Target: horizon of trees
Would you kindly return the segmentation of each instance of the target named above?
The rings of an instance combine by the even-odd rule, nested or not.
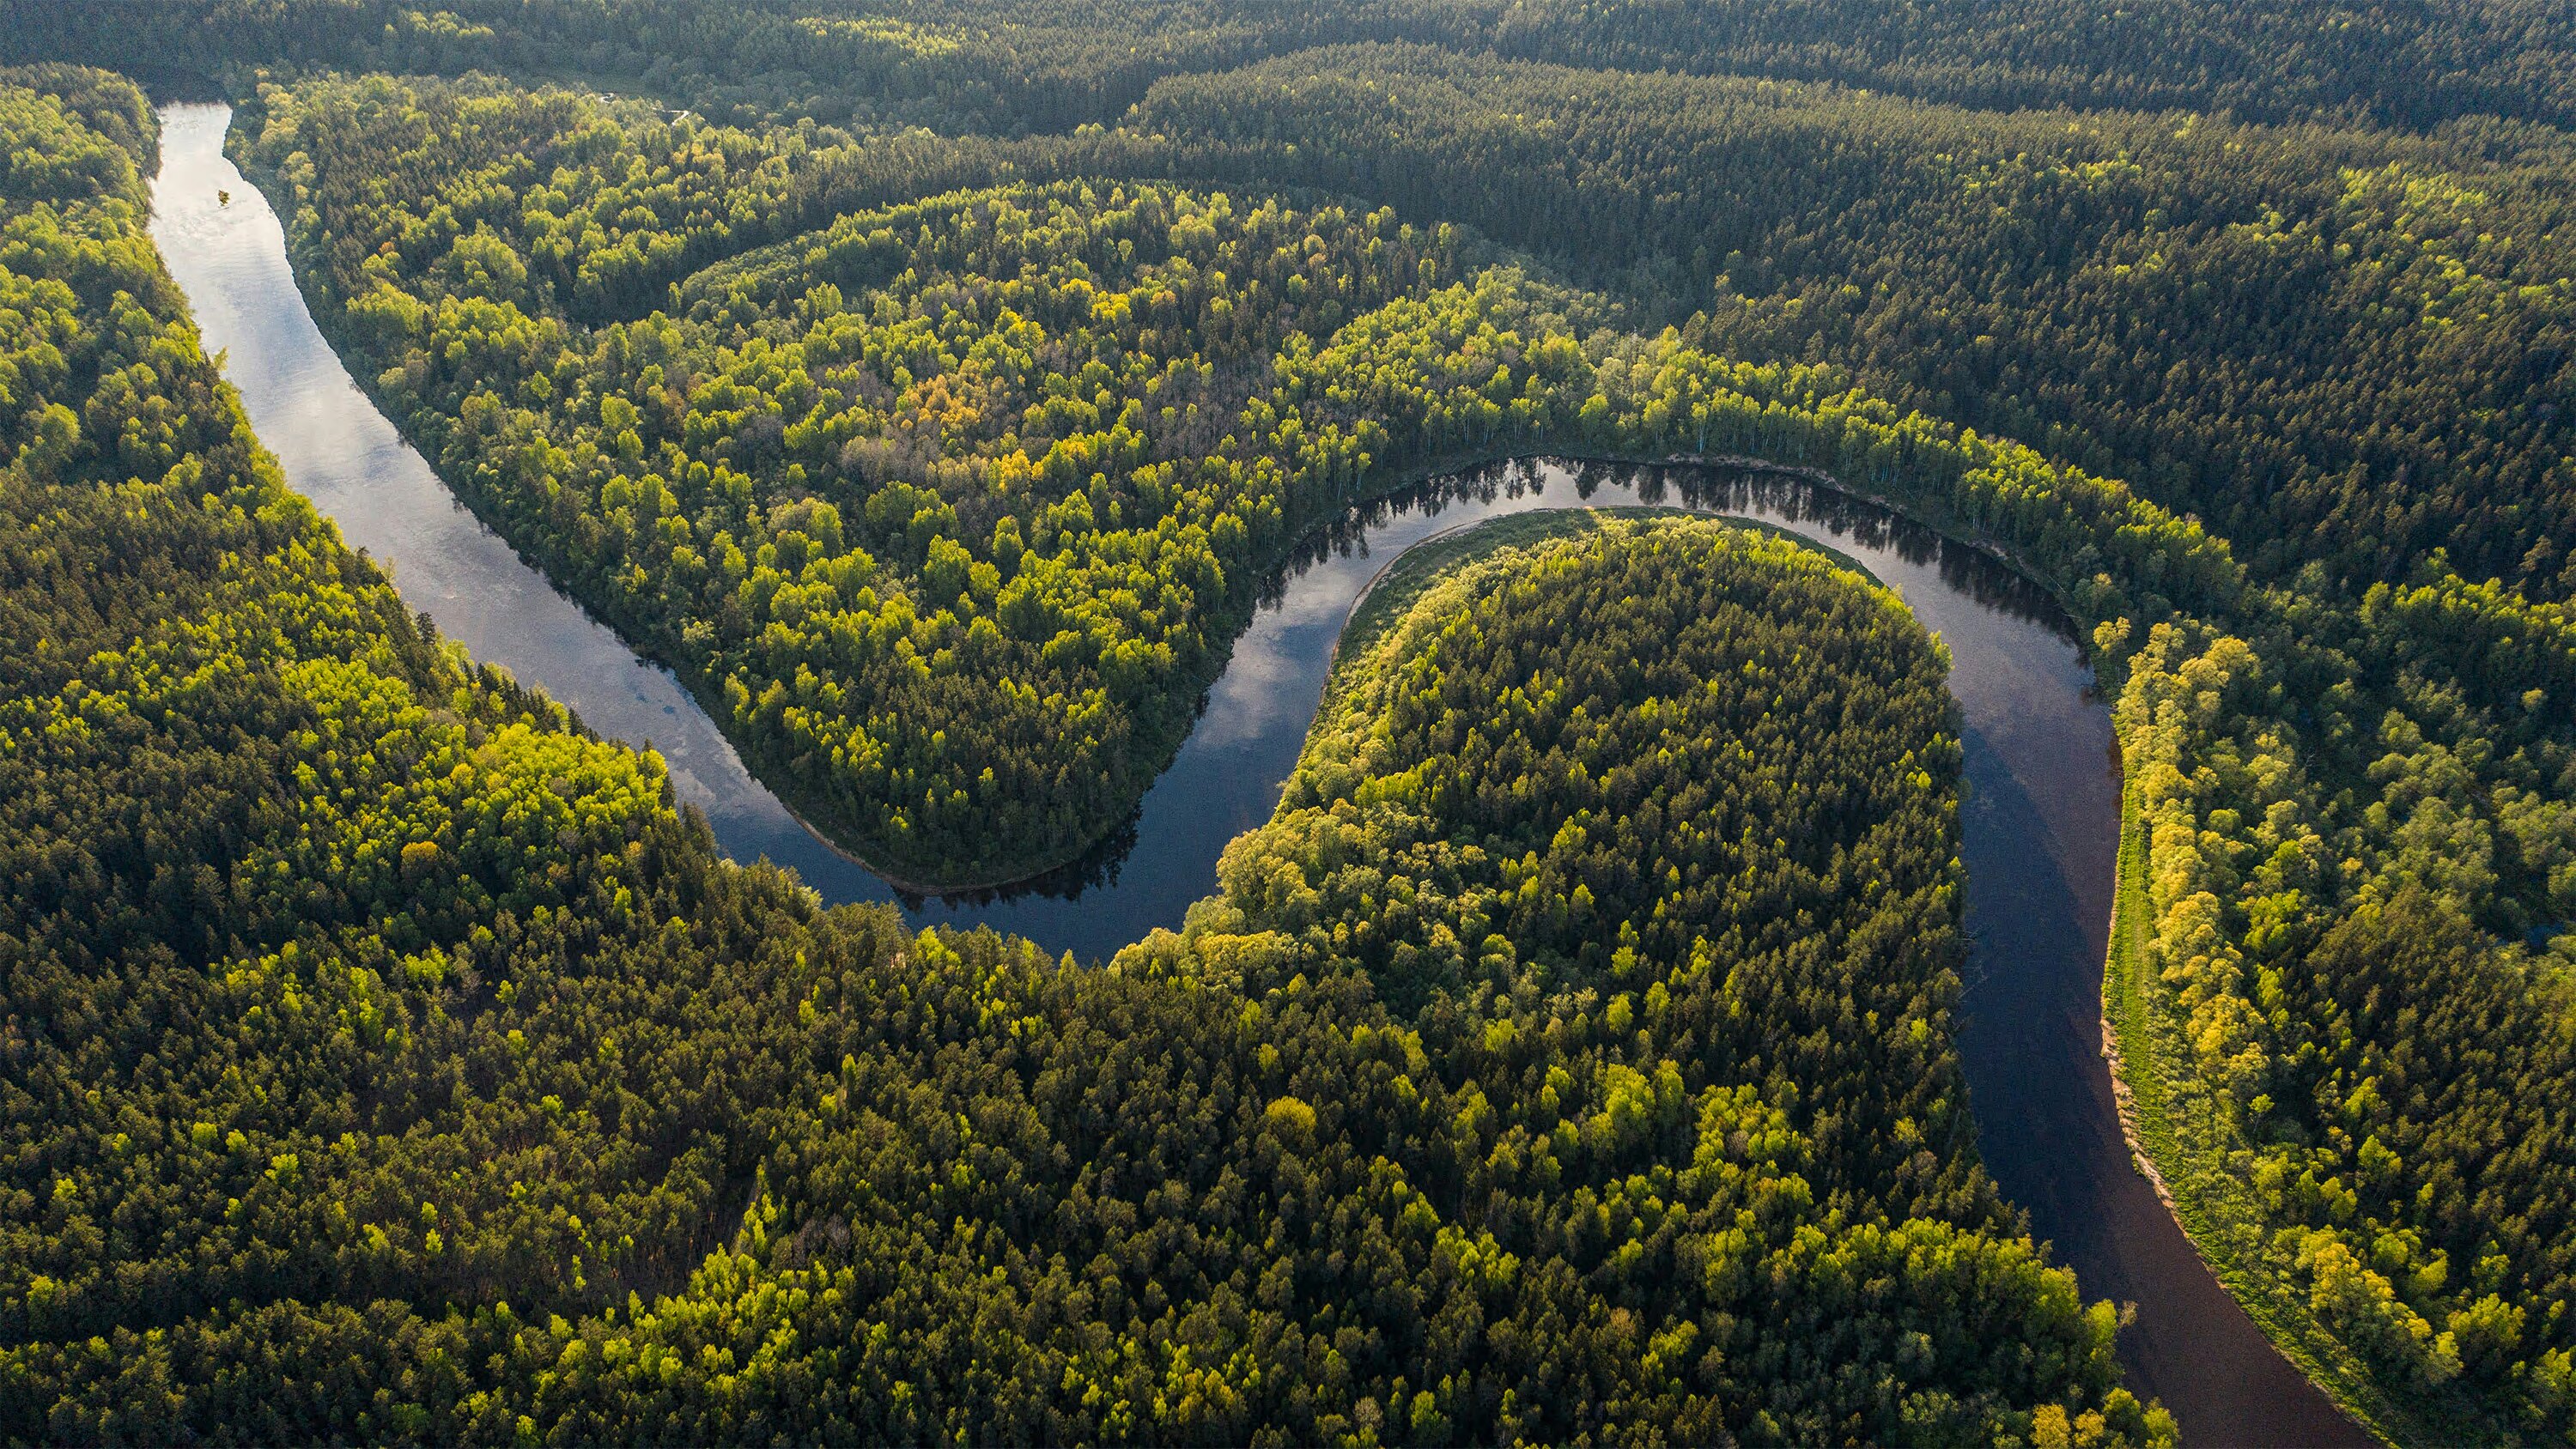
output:
[[[2186,110],[2278,122],[2355,121],[2427,132],[2467,117],[2492,116],[2563,126],[2576,119],[2576,19],[2538,0],[2364,0],[2324,14],[2297,0],[2197,0],[2145,9],[2066,0],[1840,0],[1701,6],[1634,0],[1307,0],[1247,7],[1220,0],[878,0],[753,0],[718,8],[671,0],[452,0],[432,10],[393,0],[196,0],[121,10],[6,0],[0,59],[60,59],[198,73],[226,65],[279,65],[456,75],[475,69],[620,79],[731,122],[788,119],[1022,136],[1112,122],[1166,77],[1212,74],[1322,46],[1367,43],[1429,45],[1466,55],[1609,71],[1810,81],[1985,109]]]

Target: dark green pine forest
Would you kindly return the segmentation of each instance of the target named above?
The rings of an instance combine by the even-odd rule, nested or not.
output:
[[[235,104],[231,151],[276,207],[306,300],[354,374],[462,498],[567,591],[679,674],[766,782],[873,866],[929,887],[1016,881],[1093,848],[1168,764],[1275,567],[1352,503],[1495,458],[1750,458],[1817,471],[2011,561],[2075,621],[2119,736],[2125,849],[2105,997],[2146,1145],[2197,1245],[2262,1326],[2364,1423],[2397,1442],[2576,1438],[2576,524],[2576,21],[2518,0],[1746,4],[677,0],[197,0],[144,8],[0,2],[0,317],[1,661],[0,1432],[12,1441],[180,1438],[2110,1442],[2170,1439],[2171,1421],[2117,1386],[2116,1312],[2051,1263],[1980,1169],[1952,1042],[1960,972],[1959,743],[1939,649],[1886,593],[1790,545],[1668,518],[1494,536],[1362,621],[1273,820],[1235,843],[1187,924],[1097,963],[818,902],[790,875],[725,862],[661,769],[439,640],[266,461],[143,231],[156,123],[133,76]]]

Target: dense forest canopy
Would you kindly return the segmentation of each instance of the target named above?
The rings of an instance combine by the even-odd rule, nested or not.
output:
[[[1196,694],[1247,608],[1256,571],[1366,480],[1382,428],[1367,418],[1271,427],[1249,412],[1309,339],[1457,274],[1448,238],[1332,205],[1312,209],[1144,184],[999,187],[867,210],[688,276],[677,292],[627,280],[676,270],[661,258],[722,249],[770,195],[844,175],[846,143],[815,149],[801,135],[617,126],[586,101],[526,107],[517,93],[418,92],[374,81],[270,95],[259,155],[294,187],[298,231],[346,304],[338,330],[381,370],[377,386],[478,506],[606,614],[675,659],[756,761],[773,765],[811,815],[847,830],[872,858],[927,882],[1007,878],[1073,857],[1117,820],[1185,733]],[[581,312],[642,316],[584,326]],[[385,188],[374,157],[408,180]]]
[[[2325,561],[2348,586],[2397,577],[2435,547],[2472,578],[2499,577],[2548,599],[2576,593],[2576,271],[2565,220],[2569,146],[2538,128],[2457,130],[2439,139],[2135,115],[2000,115],[1801,87],[1484,64],[1417,47],[1315,51],[1241,72],[1162,84],[1116,130],[1007,142],[680,127],[666,138],[629,109],[629,143],[655,152],[652,184],[580,180],[525,221],[493,210],[556,158],[609,143],[578,98],[423,95],[432,118],[353,114],[345,96],[300,92],[285,146],[312,135],[318,211],[345,273],[412,214],[471,216],[519,246],[550,287],[509,301],[590,323],[642,316],[698,265],[864,207],[984,179],[1178,175],[1267,189],[1294,182],[1395,204],[1401,216],[1463,220],[1627,301],[1648,326],[1680,321],[1694,344],[1729,355],[1833,360],[1879,394],[2028,442],[2209,520],[2267,574]],[[333,187],[368,185],[392,148],[421,197],[354,202]],[[689,151],[725,154],[718,185]]]
[[[1807,554],[1705,525],[1622,525],[1481,567],[1428,596],[1350,678],[1279,823],[1229,856],[1226,896],[1103,968],[990,934],[910,933],[885,909],[821,910],[790,876],[718,860],[701,821],[675,815],[659,760],[585,736],[557,708],[435,640],[260,453],[140,228],[151,123],[133,90],[90,72],[0,73],[0,130],[22,141],[0,220],[0,364],[14,410],[0,426],[2,961],[0,1437],[30,1440],[1145,1439],[1426,1444],[1497,1439],[2158,1442],[2171,1425],[2115,1384],[2114,1318],[2030,1243],[1978,1167],[1949,1042],[1957,979],[1956,746],[1935,646],[1889,596]],[[1402,893],[1413,913],[1379,918],[1367,894]]]
[[[0,53],[220,71],[317,315],[456,489],[561,583],[690,682],[766,779],[871,859],[923,882],[992,879],[1075,855],[1117,822],[1184,733],[1261,577],[1351,500],[1463,460],[1746,454],[1821,470],[2012,558],[2077,619],[2114,706],[2136,852],[2132,1051],[2169,1117],[2161,1158],[2203,1249],[2344,1400],[2392,1435],[2562,1440],[2576,1434],[2576,271],[2563,6],[215,0],[147,9],[13,4]],[[1718,870],[1773,870],[1782,898],[1865,911],[1815,860],[1729,855],[1738,800],[1676,790],[1611,828],[1618,751],[1657,749],[1718,772],[1725,694],[1633,698],[1477,590],[1399,633],[1436,661],[1358,669],[1335,696],[1278,820],[1229,856],[1222,896],[1108,973],[1067,972],[992,938],[906,940],[886,920],[819,913],[778,877],[715,866],[648,760],[571,732],[543,703],[439,650],[265,472],[134,227],[152,131],[121,82],[72,70],[29,73],[8,93],[15,1064],[56,1021],[114,1023],[82,1038],[144,1095],[12,1098],[26,1241],[8,1368],[91,1433],[158,1372],[350,1349],[384,1373],[483,1362],[510,1344],[549,1425],[606,1434],[645,1376],[839,1324],[855,1285],[959,1336],[945,1362],[1046,1367],[933,1392],[928,1360],[884,1360],[871,1424],[991,1437],[1144,1432],[1059,1397],[1198,1405],[1158,1432],[1502,1434],[1509,1360],[1461,1357],[1444,1388],[1393,1367],[1441,1309],[1314,1285],[1212,1185],[1187,1204],[1119,1164],[1276,1174],[1285,1143],[1336,1143],[1308,1221],[1410,1223],[1427,1185],[1488,1193],[1491,1232],[1653,1196],[1682,1234],[1723,1199],[1585,1178],[1526,1092],[1746,1091],[1841,1231],[1942,1234],[1965,1257],[2021,1252],[1944,1114],[1947,913],[1917,913],[1927,955],[1769,979],[1783,1014],[1753,1038],[1716,1024],[1709,978],[1771,959]],[[1937,1365],[1933,1426],[2154,1432],[2101,1392],[2099,1344],[2038,1260],[2015,1257],[2007,1321],[2055,1324],[2051,1363],[2017,1368],[1836,1339],[1850,1364]],[[1816,1359],[1758,1360],[1652,1409],[1609,1377],[1559,1402],[1750,1435],[1891,1437]],[[1823,607],[1789,563],[1682,530],[1564,546],[1539,572],[1599,611],[1636,559],[1690,556],[1668,599],[1723,614],[1757,577]],[[1921,1100],[1854,1098],[1866,1131],[1799,1115],[1849,1082],[1815,1022],[1888,990],[1925,1025]],[[167,1010],[230,1033],[255,1005],[331,1133],[270,1177],[230,1035],[163,1046]],[[1187,1244],[1189,1283],[1041,1255],[1030,1204],[1132,1202]],[[1638,1308],[1595,1265],[1503,1285],[1476,1312],[1628,1315],[1567,1371],[1609,1374]],[[1168,1042],[1169,1110],[1084,1117],[1107,1042]],[[1208,1353],[1293,1364],[1306,1399],[1223,1406]],[[188,1351],[91,1353],[75,1335],[192,1313]],[[921,1207],[993,1138],[991,1219]],[[1370,1106],[1340,1117],[1300,1087],[1275,1121],[1266,1049]],[[494,1426],[521,1389],[456,1368],[453,1413]],[[1387,1228],[1387,1282],[1463,1271]],[[1546,688],[1605,690],[1619,715],[1545,716]],[[864,1150],[795,1113],[869,1111]],[[1478,680],[1527,716],[1488,717],[1443,679]],[[765,1397],[687,1401],[734,1433]]]
[[[866,143],[808,126],[727,128],[509,84],[318,77],[266,84],[243,129],[249,162],[278,192],[323,312],[462,491],[595,605],[696,676],[747,752],[887,862],[930,873],[1068,852],[1097,821],[1016,786],[1050,777],[1124,801],[1163,759],[1259,575],[1312,520],[1442,462],[1553,446],[1618,457],[1743,454],[1818,467],[2014,555],[2075,612],[2115,688],[2134,805],[2150,823],[2149,941],[2178,1112],[2189,1114],[2226,1242],[2353,1396],[2393,1418],[2435,1403],[2489,1425],[2560,1424],[2571,1406],[2566,1128],[2540,1085],[2564,1074],[2566,958],[2550,926],[2576,917],[2576,755],[2562,702],[2576,683],[2566,606],[2462,575],[2439,552],[2394,569],[2333,552],[2316,514],[2252,512],[2251,560],[2178,505],[2224,482],[2174,467],[2138,488],[1923,412],[1937,379],[1893,378],[1899,402],[1854,385],[1868,366],[1740,360],[1714,348],[1743,318],[1632,332],[1651,298],[1586,292],[1456,226],[1349,197],[1247,180],[1261,146],[1190,142],[1238,174],[1209,184],[1155,180],[1187,147],[1143,128],[989,145],[1014,168],[1002,185],[879,204],[894,168],[943,177],[937,139],[916,135],[878,171],[816,157]],[[830,174],[857,176],[854,208],[798,238],[731,234],[730,187],[771,195]],[[2406,1005],[2347,1001],[2345,980],[2309,964],[2355,953],[2408,962]],[[2386,355],[2434,389],[2495,384],[2405,329]],[[2478,449],[2545,435],[2538,405],[2468,413]],[[2117,411],[1998,373],[2026,413],[2060,407],[2117,437]],[[2266,413],[2209,405],[2211,434],[2267,434]],[[864,707],[906,686],[942,705],[872,722]],[[2551,288],[2517,281],[2511,295],[2547,334]],[[610,275],[647,276],[667,290],[610,300]],[[2207,311],[2187,290],[2173,303],[2178,328]],[[2338,282],[2312,308],[2332,339]],[[2358,295],[2402,284],[2357,269]]]
[[[1239,72],[1162,83],[1123,126],[1166,147],[1179,174],[1313,184],[1474,226],[1685,325],[1692,342],[1732,355],[1833,361],[1880,394],[2036,445],[2206,520],[2270,575],[2324,561],[2348,585],[2396,577],[2436,547],[2473,578],[2499,577],[2544,598],[2576,596],[2576,240],[2568,209],[2576,149],[2556,130],[2486,125],[2421,137],[2347,128],[2245,126],[2198,116],[1981,112],[1810,87],[1504,66],[1416,47],[1309,52]]]

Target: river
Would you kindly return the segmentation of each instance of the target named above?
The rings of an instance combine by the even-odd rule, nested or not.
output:
[[[681,800],[702,810],[729,856],[790,866],[830,902],[895,901],[916,924],[988,925],[1091,960],[1164,925],[1214,888],[1216,858],[1229,839],[1267,820],[1305,739],[1343,622],[1380,567],[1426,536],[1502,514],[1585,505],[1666,504],[1761,521],[1832,547],[1892,587],[1949,646],[1964,729],[1963,843],[1970,950],[1959,1042],[1985,1160],[2000,1184],[2093,1296],[2137,1305],[2119,1348],[2134,1387],[2165,1401],[2191,1444],[2372,1444],[2276,1351],[2213,1277],[2129,1161],[2100,1047],[2100,989],[2115,871],[2119,788],[2109,719],[2070,631],[2045,595],[1988,557],[1852,497],[1779,475],[1527,462],[1476,471],[1358,509],[1318,535],[1271,583],[1183,748],[1115,838],[1090,860],[1033,889],[944,899],[908,898],[807,831],[753,776],[681,685],[562,595],[459,502],[357,387],[316,326],[294,281],[278,218],[221,152],[228,107],[165,105],[152,233],[257,430],[294,485],[391,574],[405,599],[473,653],[567,704],[598,732],[661,752]]]

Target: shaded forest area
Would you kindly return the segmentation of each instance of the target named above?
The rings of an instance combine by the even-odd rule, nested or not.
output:
[[[1733,356],[1831,362],[1891,400],[2023,441],[2204,520],[2275,578],[2322,562],[2346,588],[2399,577],[2435,549],[2471,578],[2497,577],[2540,598],[2576,595],[2576,245],[2567,204],[2576,151],[2556,129],[2471,123],[2426,137],[2348,127],[2247,125],[2203,116],[1980,112],[1825,89],[1494,64],[1416,46],[1305,53],[1235,73],[1161,83],[1122,127],[1175,174],[1329,188],[1475,227],[1684,327],[1691,342]]]

